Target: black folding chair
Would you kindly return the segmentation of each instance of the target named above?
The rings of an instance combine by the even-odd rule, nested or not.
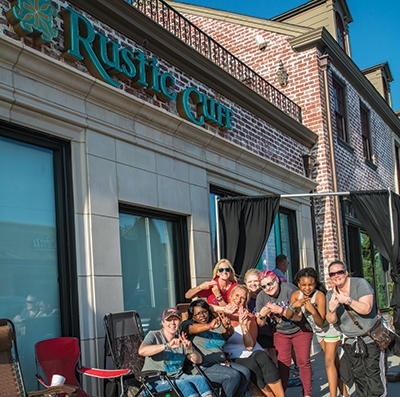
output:
[[[162,379],[168,382],[170,386],[169,395],[177,397],[182,397],[180,391],[176,388],[166,372],[157,370],[149,371],[142,371],[144,362],[144,358],[138,354],[138,349],[144,338],[144,333],[139,314],[135,311],[128,311],[116,313],[108,313],[104,316],[105,340],[105,351],[104,364],[106,368],[107,357],[111,357],[116,369],[127,368],[131,369],[133,375],[124,378],[125,394],[128,397],[137,397],[142,391],[146,391],[150,397],[154,396],[147,384],[158,379]]]

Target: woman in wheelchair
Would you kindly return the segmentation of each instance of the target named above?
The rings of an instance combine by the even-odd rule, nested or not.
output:
[[[212,397],[212,392],[205,378],[200,375],[188,375],[183,373],[183,365],[186,358],[196,364],[200,364],[202,359],[200,353],[194,350],[191,341],[187,339],[184,333],[179,334],[179,330],[181,322],[181,314],[176,308],[168,308],[163,311],[162,316],[162,329],[159,331],[150,331],[145,337],[139,348],[139,354],[145,357],[145,362],[142,370],[160,370],[166,372],[169,377],[184,397]],[[162,392],[170,388],[169,383],[162,379],[153,382],[148,386],[156,392]]]
[[[248,384],[250,377],[250,370],[247,368],[234,362],[228,361],[223,349],[226,340],[232,335],[234,331],[229,319],[223,313],[219,313],[214,317],[206,300],[199,299],[192,302],[188,309],[188,319],[182,323],[182,329],[188,336],[202,356],[201,368],[210,381],[221,386],[222,390],[222,396],[231,397],[252,396],[248,388]]]
[[[236,312],[227,315],[234,329],[234,333],[227,341],[224,348],[225,352],[231,355],[232,360],[250,369],[252,382],[268,397],[284,397],[284,392],[278,369],[269,356],[257,342],[258,328],[255,317],[246,309],[249,297],[249,293],[247,287],[243,285],[238,285],[232,289],[229,299],[229,305],[237,308]]]

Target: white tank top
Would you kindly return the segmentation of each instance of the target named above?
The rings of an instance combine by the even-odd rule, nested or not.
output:
[[[251,356],[252,353],[258,350],[263,350],[261,346],[257,342],[252,350],[247,350],[244,344],[242,330],[240,324],[234,328],[234,332],[232,336],[227,340],[224,346],[224,352],[229,354],[229,357],[233,359],[240,358],[245,358]]]
[[[325,320],[324,324],[320,327],[315,324],[314,318],[312,314],[308,311],[306,310],[304,306],[301,306],[301,312],[302,310],[304,316],[307,320],[313,330],[313,332],[317,333],[326,332],[329,328],[329,323]],[[318,290],[316,290],[313,295],[311,299],[311,304],[312,302],[313,306],[317,308],[317,306],[315,302]],[[298,299],[299,299],[303,298],[304,294],[300,291],[299,290],[299,295]]]

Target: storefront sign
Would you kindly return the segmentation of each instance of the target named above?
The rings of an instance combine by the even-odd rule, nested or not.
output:
[[[231,121],[233,117],[233,111],[211,98],[201,93],[195,87],[190,87],[178,93],[174,89],[176,82],[175,77],[167,72],[161,72],[156,57],[147,58],[144,52],[138,49],[132,50],[96,31],[89,19],[68,7],[60,13],[64,20],[65,34],[64,38],[65,50],[62,56],[72,62],[83,61],[91,74],[95,77],[115,87],[120,87],[122,81],[130,81],[135,88],[143,88],[148,95],[156,95],[158,99],[164,102],[176,101],[179,115],[189,121],[200,126],[208,123],[223,130],[231,129]],[[48,0],[25,1],[21,0],[7,13],[7,17],[12,24],[15,30],[20,36],[31,35],[39,42],[48,42],[57,37],[57,30],[54,26],[55,9]]]

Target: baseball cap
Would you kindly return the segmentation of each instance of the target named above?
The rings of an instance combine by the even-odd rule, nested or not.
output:
[[[175,316],[181,319],[181,315],[179,311],[175,308],[168,308],[164,310],[162,314],[162,320],[165,320],[172,316]]]

